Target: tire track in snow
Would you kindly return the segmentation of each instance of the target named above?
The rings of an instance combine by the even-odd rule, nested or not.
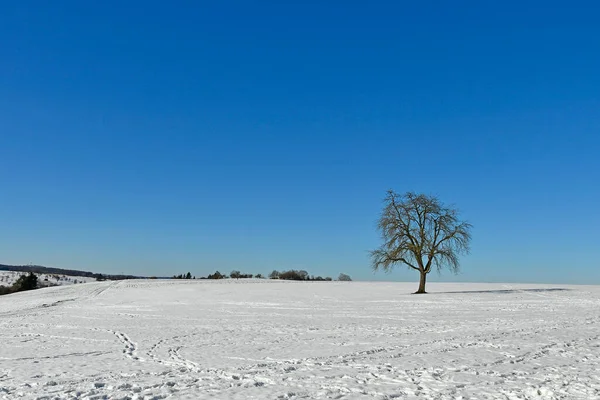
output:
[[[99,296],[106,291],[114,288],[120,284],[120,281],[113,281],[106,285],[103,285],[89,293],[87,297],[90,298],[95,298]]]

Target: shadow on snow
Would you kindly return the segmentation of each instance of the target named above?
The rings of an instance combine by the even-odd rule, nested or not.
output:
[[[481,294],[485,293],[496,294],[507,294],[523,292],[530,293],[556,292],[563,291],[570,291],[573,289],[561,288],[538,288],[534,289],[501,289],[479,290],[451,291],[445,292],[432,292],[439,294]]]

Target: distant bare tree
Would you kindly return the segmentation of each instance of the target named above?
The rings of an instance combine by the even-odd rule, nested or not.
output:
[[[383,211],[378,222],[378,226],[384,243],[377,249],[371,252],[372,266],[375,271],[382,269],[387,272],[391,271],[396,264],[400,263],[420,273],[420,283],[417,293],[425,293],[426,277],[434,265],[439,272],[442,268],[447,267],[456,274],[459,270],[459,255],[468,253],[471,236],[470,232],[472,225],[459,219],[458,210],[446,207],[435,197],[410,192],[400,195],[390,190],[385,198]]]
[[[269,279],[279,279],[280,275],[280,272],[276,270],[273,270],[269,275]]]
[[[341,272],[338,278],[338,281],[352,281],[351,277],[349,275],[342,273]]]

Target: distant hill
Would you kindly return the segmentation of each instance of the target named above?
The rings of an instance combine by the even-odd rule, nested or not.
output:
[[[25,265],[17,266],[0,264],[0,271],[8,271],[31,272],[39,274],[48,274],[63,275],[87,277],[113,280],[134,279],[142,279],[146,277],[140,277],[129,275],[110,275],[77,270],[65,269],[35,265]]]

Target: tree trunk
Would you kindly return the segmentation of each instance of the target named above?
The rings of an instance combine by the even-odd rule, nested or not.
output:
[[[419,288],[417,292],[414,293],[417,294],[424,294],[426,293],[425,289],[426,279],[426,273],[424,272],[420,272],[420,279]]]

